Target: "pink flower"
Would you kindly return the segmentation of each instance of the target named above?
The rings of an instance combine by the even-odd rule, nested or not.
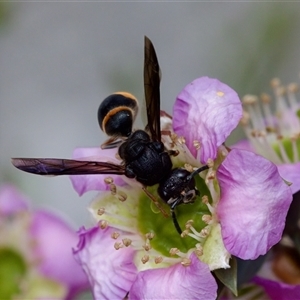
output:
[[[240,142],[233,146],[235,148],[244,149],[252,151],[263,156],[277,165],[280,175],[286,180],[292,183],[291,187],[294,194],[300,190],[300,153],[299,140],[300,134],[299,103],[296,96],[298,89],[298,84],[292,83],[286,87],[281,84],[280,80],[276,78],[271,81],[271,85],[275,96],[273,100],[268,94],[264,93],[259,97],[252,95],[247,95],[243,97],[244,111],[241,123],[248,139]],[[275,105],[274,113],[272,110],[272,101]]]
[[[101,228],[80,231],[80,243],[75,251],[76,257],[88,274],[96,300],[129,295],[129,299],[152,298],[171,299],[216,299],[217,285],[210,271],[222,268],[229,268],[231,254],[244,259],[254,259],[265,253],[280,240],[284,226],[286,214],[292,199],[292,189],[282,180],[275,164],[260,156],[249,151],[237,149],[230,150],[223,145],[225,141],[242,117],[242,105],[236,93],[231,88],[215,79],[201,77],[185,87],[176,100],[173,113],[173,128],[178,138],[163,135],[163,141],[166,149],[179,151],[179,155],[172,160],[174,167],[198,168],[204,164],[209,164],[209,170],[196,177],[196,185],[201,194],[193,204],[177,206],[176,210],[178,220],[182,227],[186,223],[186,228],[181,236],[177,233],[170,218],[164,218],[143,192],[139,183],[124,177],[121,186],[116,180],[103,175],[81,176],[71,176],[74,188],[80,193],[93,189],[102,191],[98,198],[94,200],[89,209]],[[102,157],[106,150],[94,149],[81,149],[76,151],[74,158],[80,158],[92,155],[103,161]],[[172,120],[164,117],[162,121],[163,129],[172,131]],[[148,190],[157,197],[155,187]],[[114,154],[110,157],[106,156],[106,161],[112,161]],[[161,203],[164,210],[169,207]],[[79,150],[81,156],[77,156]]]
[[[72,255],[72,248],[76,243],[77,238],[75,231],[70,227],[56,215],[45,210],[30,210],[28,206],[29,200],[18,192],[13,186],[5,185],[0,189],[0,229],[1,233],[0,250],[0,265],[4,268],[6,267],[6,276],[5,280],[1,277],[4,270],[0,266],[0,292],[1,298],[11,298],[13,295],[20,298],[45,298],[70,299],[77,293],[88,287],[88,282],[86,276],[74,259]]]

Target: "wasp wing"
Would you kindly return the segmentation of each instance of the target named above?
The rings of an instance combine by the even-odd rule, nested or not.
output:
[[[115,174],[124,175],[125,173],[124,166],[106,162],[90,161],[86,161],[66,159],[42,158],[12,158],[12,164],[17,168],[23,171],[39,175],[76,175],[99,174]]]
[[[148,123],[145,130],[149,131],[153,141],[161,141],[160,118],[160,70],[158,61],[154,47],[150,39],[145,36],[145,42],[144,72],[144,85],[146,105],[147,115],[147,119]]]

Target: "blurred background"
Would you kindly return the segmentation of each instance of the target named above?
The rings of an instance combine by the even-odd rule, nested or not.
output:
[[[151,39],[156,49],[162,72],[161,95],[163,109],[170,113],[176,96],[186,84],[201,76],[215,77],[228,84],[242,96],[247,93],[259,93],[269,90],[269,80],[277,75],[284,82],[297,81],[300,68],[299,51],[300,3],[218,2],[182,2],[178,3],[158,2],[88,2],[0,3],[0,183],[11,182],[32,199],[37,206],[45,206],[62,212],[77,226],[89,224],[89,216],[86,207],[96,194],[91,192],[79,198],[67,177],[46,178],[27,174],[14,169],[10,162],[10,157],[53,157],[70,158],[74,148],[99,146],[105,139],[97,123],[96,113],[101,100],[114,91],[127,90],[143,100],[143,53],[144,34]],[[232,144],[244,135],[237,129],[227,143]]]

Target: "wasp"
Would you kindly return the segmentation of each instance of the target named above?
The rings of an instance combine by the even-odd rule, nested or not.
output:
[[[175,215],[175,207],[181,204],[192,203],[199,192],[197,191],[194,177],[201,172],[208,169],[207,164],[191,172],[183,168],[173,168],[171,156],[179,154],[172,150],[167,150],[161,140],[160,113],[160,70],[155,50],[151,41],[145,36],[144,53],[144,87],[147,117],[147,124],[145,130],[133,130],[133,125],[138,109],[138,102],[134,96],[126,92],[119,92],[111,95],[104,99],[98,110],[98,121],[101,128],[110,138],[100,146],[104,149],[118,147],[118,153],[122,161],[121,164],[117,164],[106,162],[48,158],[12,158],[12,164],[20,170],[39,175],[71,175],[94,174],[111,174],[124,175],[129,178],[134,178],[143,185],[143,190],[165,216],[168,216],[153,195],[147,190],[148,186],[158,185],[157,192],[161,199],[169,205],[172,218],[175,227],[179,234],[183,233]]]

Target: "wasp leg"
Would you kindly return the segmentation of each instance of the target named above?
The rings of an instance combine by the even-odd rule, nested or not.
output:
[[[152,200],[155,205],[164,216],[164,217],[168,218],[169,216],[169,215],[162,207],[158,201],[146,188],[147,187],[142,187],[143,190],[150,199]]]
[[[110,149],[118,147],[120,144],[124,142],[124,140],[123,140],[118,137],[112,137],[110,138],[102,144],[101,145],[101,149]]]
[[[180,198],[177,198],[177,200],[173,202],[173,203],[170,208],[172,219],[174,225],[177,231],[181,236],[182,232],[182,231],[177,219],[175,212],[175,207],[179,204],[177,203],[182,201],[181,200]]]

